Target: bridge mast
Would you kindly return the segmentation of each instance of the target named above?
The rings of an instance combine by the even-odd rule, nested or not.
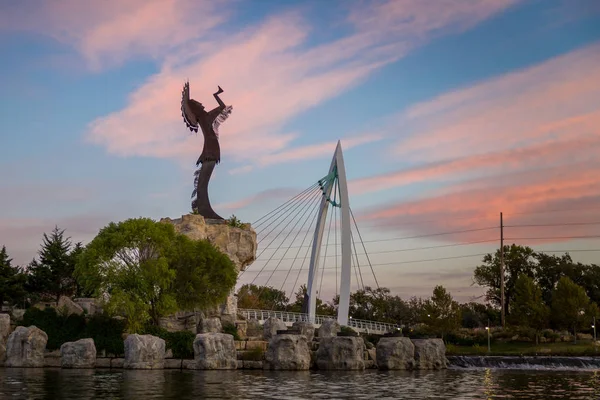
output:
[[[320,204],[319,212],[313,240],[307,290],[308,298],[308,307],[309,321],[315,323],[317,290],[317,280],[319,265],[319,258],[328,207],[328,203],[335,180],[337,180],[340,195],[341,221],[341,251],[342,255],[341,266],[340,295],[337,320],[340,325],[347,325],[348,321],[351,275],[351,233],[349,200],[345,169],[341,144],[339,140],[333,157],[328,176],[334,175],[332,180],[324,188],[323,197]]]

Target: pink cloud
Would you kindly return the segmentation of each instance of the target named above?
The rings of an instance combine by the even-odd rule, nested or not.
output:
[[[324,102],[361,82],[374,71],[404,55],[408,51],[434,34],[431,30],[448,25],[447,32],[455,32],[465,29],[458,21],[468,18],[469,24],[483,20],[494,10],[498,11],[505,7],[491,6],[487,3],[478,3],[469,7],[469,11],[457,6],[456,13],[451,6],[442,13],[427,7],[419,8],[416,4],[410,9],[411,16],[425,14],[424,19],[437,23],[414,25],[390,35],[386,29],[396,24],[403,14],[399,12],[396,19],[385,19],[387,25],[359,24],[351,17],[355,31],[343,38],[311,48],[305,48],[312,26],[297,12],[290,12],[272,17],[257,26],[249,27],[234,35],[222,38],[216,44],[198,43],[187,43],[184,51],[177,50],[165,56],[162,70],[131,94],[128,104],[124,109],[98,119],[91,124],[87,137],[89,141],[107,148],[110,153],[126,156],[136,155],[171,158],[180,160],[194,158],[201,148],[202,138],[187,134],[180,117],[178,107],[182,83],[187,78],[191,79],[191,96],[212,106],[212,95],[218,83],[224,88],[223,100],[234,107],[233,113],[221,130],[223,157],[242,163],[254,163],[263,157],[273,163],[288,161],[286,154],[298,135],[282,131],[286,122],[297,115]],[[362,10],[364,17],[382,12],[379,8]],[[326,143],[314,145],[319,148],[330,145]],[[298,150],[287,155],[300,154],[303,150]],[[242,166],[241,171],[250,169]]]
[[[106,66],[116,66],[131,58],[140,56],[158,58],[185,45],[191,41],[201,39],[213,28],[224,21],[227,15],[225,4],[230,3],[222,0],[132,0],[124,2],[115,0],[107,0],[99,2],[85,2],[74,0],[53,0],[41,2],[24,1],[8,5],[3,5],[0,15],[0,28],[15,30],[31,31],[47,35],[60,42],[73,47],[82,54],[92,69],[97,70]]]

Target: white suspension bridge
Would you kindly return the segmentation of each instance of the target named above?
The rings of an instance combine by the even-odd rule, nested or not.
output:
[[[289,326],[298,321],[312,322],[317,327],[325,319],[334,317],[317,314],[317,305],[322,286],[328,249],[332,247],[335,253],[336,298],[339,292],[336,321],[342,326],[348,326],[360,332],[373,333],[383,333],[398,330],[399,326],[392,323],[353,319],[349,315],[351,281],[353,267],[356,280],[364,285],[352,229],[352,221],[361,243],[369,264],[369,259],[349,204],[348,190],[341,142],[338,141],[328,174],[310,187],[258,220],[253,225],[257,232],[259,244],[270,239],[257,256],[257,261],[265,254],[266,261],[251,283],[255,282],[258,276],[266,272],[271,273],[265,285],[269,282],[284,260],[292,260],[280,289],[282,290],[293,270],[298,270],[294,283],[293,294],[310,249],[308,277],[302,312],[291,312],[275,310],[262,310],[240,309],[239,313],[262,322],[272,316],[279,318]],[[303,247],[306,251],[300,269],[293,268]],[[300,233],[305,232],[304,238],[299,246],[294,244]],[[335,230],[333,237],[335,244],[330,246],[332,224]],[[286,256],[291,249],[297,249],[293,258]],[[310,232],[313,237],[309,245],[304,244]],[[266,266],[277,262],[273,270],[265,270]],[[326,244],[323,244],[325,229],[328,224]],[[338,258],[340,262],[340,279],[338,284]],[[377,279],[371,266],[375,284],[379,287]],[[311,221],[309,228],[304,228],[307,221]],[[338,234],[338,212],[340,229]],[[295,237],[289,239],[295,231]],[[311,226],[316,222],[313,231]],[[248,270],[241,272],[240,277]],[[320,253],[324,248],[323,257]]]

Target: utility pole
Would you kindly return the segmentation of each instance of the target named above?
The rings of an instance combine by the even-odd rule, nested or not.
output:
[[[505,328],[505,295],[504,290],[505,292],[504,262],[504,246],[503,223],[503,215],[500,211],[500,279],[501,313],[501,322],[502,328]]]

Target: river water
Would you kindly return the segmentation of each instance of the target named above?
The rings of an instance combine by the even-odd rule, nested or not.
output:
[[[320,371],[280,372],[241,370],[237,371],[189,371],[167,370],[150,371],[118,370],[76,370],[0,368],[0,399],[63,399],[68,400],[107,399],[273,399],[518,399],[600,399],[600,373],[596,371],[547,371],[488,369],[451,369],[439,371],[400,371],[384,372],[373,370],[358,372],[324,372]]]

